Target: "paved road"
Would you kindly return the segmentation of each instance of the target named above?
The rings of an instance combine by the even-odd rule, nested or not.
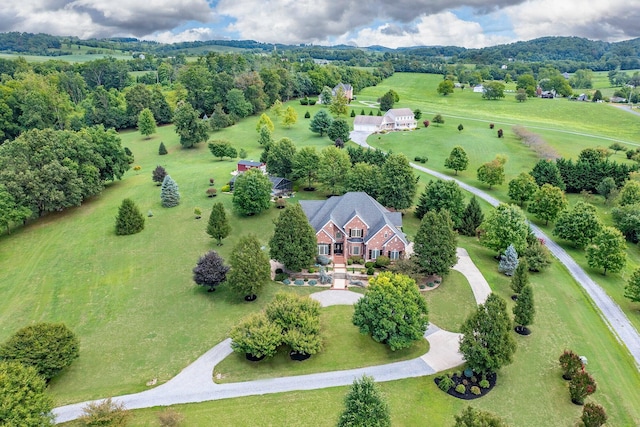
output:
[[[189,403],[290,391],[318,389],[352,384],[355,378],[365,375],[371,376],[377,381],[388,381],[429,375],[461,365],[464,361],[458,350],[460,334],[445,331],[431,323],[424,335],[430,344],[430,350],[424,355],[415,359],[370,367],[297,376],[224,384],[217,384],[213,382],[212,376],[215,366],[232,353],[231,340],[227,339],[214,347],[166,383],[154,388],[143,392],[115,397],[113,401],[121,403],[128,409],[133,409]],[[346,290],[327,290],[310,295],[324,307],[334,305],[352,305],[364,295]],[[483,277],[480,281],[475,273],[478,268],[469,260],[465,260],[455,268],[467,277],[478,303],[482,303],[490,291],[489,285]],[[77,419],[88,402],[81,402],[53,409],[57,424]],[[458,248],[459,255],[463,258],[468,255],[464,249]]]
[[[601,316],[619,341],[625,345],[635,360],[637,366],[640,370],[640,335],[620,308],[604,291],[598,284],[594,282],[578,264],[556,243],[540,229],[532,224],[531,227],[536,236],[544,239],[550,251],[567,269],[574,278],[585,290],[594,302]],[[495,206],[499,204],[499,200],[478,189],[442,173],[411,163],[412,167],[441,179],[456,181],[460,187]],[[370,147],[366,142],[367,132],[352,132],[351,139],[364,147]]]

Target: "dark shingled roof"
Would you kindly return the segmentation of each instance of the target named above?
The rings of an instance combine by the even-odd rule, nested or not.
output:
[[[301,200],[300,203],[312,227],[318,232],[325,224],[331,220],[344,231],[344,225],[357,215],[369,226],[367,237],[372,237],[387,224],[392,229],[404,243],[408,243],[399,228],[402,224],[402,216],[400,212],[391,212],[370,196],[364,192],[349,192],[342,196],[333,196],[325,201]]]

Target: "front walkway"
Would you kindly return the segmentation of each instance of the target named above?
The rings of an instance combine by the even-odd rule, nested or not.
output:
[[[200,402],[239,397],[302,390],[309,390],[350,385],[355,379],[365,375],[371,376],[379,382],[431,375],[460,365],[464,362],[458,350],[460,334],[445,331],[430,323],[424,337],[430,342],[430,351],[423,356],[410,360],[356,369],[225,384],[217,384],[213,382],[212,377],[215,366],[232,353],[231,339],[226,339],[207,352],[169,381],[157,387],[143,392],[115,397],[113,401],[121,403],[128,409],[138,409],[151,407]],[[489,286],[468,256],[465,250],[458,248],[459,261],[454,268],[466,276],[474,292],[477,303],[482,303],[491,291]],[[316,299],[324,307],[334,305],[353,305],[364,295],[346,290],[327,290],[312,294],[311,298]],[[76,419],[82,415],[82,409],[90,402],[82,402],[53,409],[57,424]]]

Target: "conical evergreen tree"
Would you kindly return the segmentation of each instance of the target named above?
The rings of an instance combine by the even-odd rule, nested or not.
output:
[[[474,195],[470,200],[465,210],[462,215],[461,220],[461,224],[459,230],[460,233],[467,236],[476,236],[476,230],[482,223],[484,219],[484,215],[478,202]]]
[[[131,199],[124,199],[119,209],[118,215],[116,219],[116,223],[115,230],[117,235],[129,235],[137,233],[143,230],[145,221],[144,217],[135,204]]]
[[[387,404],[375,384],[372,377],[364,376],[355,380],[349,392],[345,398],[345,409],[338,422],[338,427],[353,427],[358,426],[387,427],[391,426],[390,412]]]
[[[294,271],[298,271],[313,264],[317,250],[317,242],[315,233],[301,207],[300,204],[294,204],[285,209],[275,221],[275,231],[269,243],[270,249],[270,257],[284,264],[287,269]]]
[[[532,324],[535,312],[532,287],[529,285],[525,285],[522,289],[518,297],[516,304],[513,308],[514,320],[518,327],[516,328],[521,330]]]
[[[427,274],[436,274],[442,276],[448,274],[449,270],[457,261],[456,249],[457,243],[457,238],[448,211],[444,210],[439,212],[428,211],[423,218],[415,238],[413,256],[423,272]]]
[[[220,202],[214,204],[208,221],[206,232],[213,238],[217,240],[217,245],[222,246],[222,240],[228,236],[231,228],[225,212],[224,205]]]
[[[511,280],[510,286],[515,294],[520,294],[525,286],[529,284],[528,264],[525,258],[521,260],[519,260],[518,265],[515,270]]]
[[[158,151],[159,155],[164,155],[168,154],[168,152],[163,142],[161,142],[159,146],[159,150]]]
[[[166,175],[162,183],[161,190],[161,201],[163,207],[173,207],[177,206],[180,202],[180,196],[177,183],[169,176],[171,175]]]
[[[499,272],[503,273],[508,276],[512,276],[514,273],[519,263],[518,254],[514,246],[511,243],[507,248],[503,254],[500,259],[498,268]]]

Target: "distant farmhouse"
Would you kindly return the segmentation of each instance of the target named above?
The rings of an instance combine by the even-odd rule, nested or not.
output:
[[[325,200],[301,200],[300,204],[316,234],[319,255],[327,256],[337,263],[344,263],[344,259],[350,256],[361,257],[367,261],[374,260],[383,255],[393,260],[401,258],[406,252],[408,242],[402,230],[402,214],[398,212],[391,212],[366,193],[362,192],[350,192],[340,196],[335,196]]]
[[[332,96],[336,96],[339,90],[342,89],[344,95],[347,99],[349,103],[353,100],[353,87],[349,84],[338,83],[332,90]]]
[[[379,132],[383,131],[406,130],[413,130],[418,126],[413,111],[408,108],[400,108],[398,109],[390,109],[382,116],[377,116],[357,115],[354,120],[354,131]]]

